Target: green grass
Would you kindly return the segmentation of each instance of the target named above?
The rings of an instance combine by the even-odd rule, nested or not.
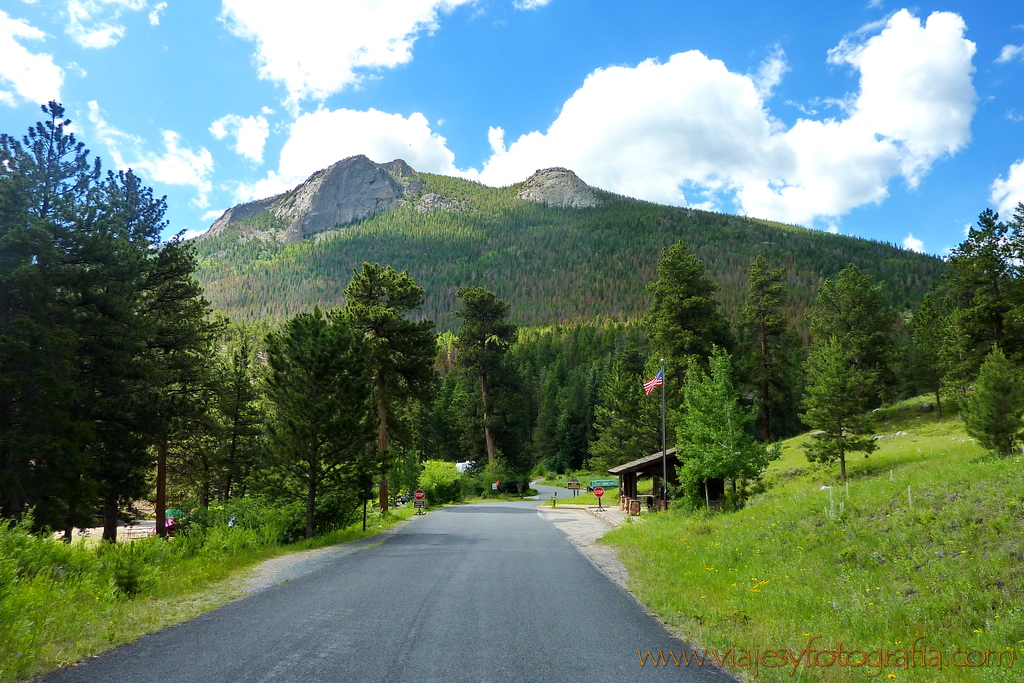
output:
[[[819,634],[818,649],[833,648],[841,641],[845,650],[875,651],[907,649],[916,637],[949,657],[957,650],[1011,650],[1024,656],[1024,496],[1022,459],[991,459],[964,434],[961,422],[919,413],[914,400],[881,414],[879,449],[867,459],[859,455],[848,462],[849,488],[839,483],[838,466],[811,466],[799,448],[806,436],[785,442],[782,456],[766,474],[770,488],[737,514],[707,514],[673,511],[610,532],[603,540],[616,546],[631,575],[631,587],[643,601],[692,642],[721,651],[731,648],[803,650],[809,638]],[[841,681],[869,679],[912,681],[1017,681],[1024,666],[1021,660],[1011,669],[988,666],[976,668],[829,667],[760,669],[757,681]]]
[[[237,579],[241,571],[276,555],[357,540],[380,533],[415,512],[411,507],[371,518],[364,533],[360,523],[313,539],[284,546],[265,544],[256,531],[239,528],[211,528],[200,544],[181,537],[165,541],[153,537],[129,543],[96,547],[81,542],[69,546],[52,539],[32,537],[19,530],[0,529],[0,682],[6,682],[33,677],[186,620],[244,595]]]

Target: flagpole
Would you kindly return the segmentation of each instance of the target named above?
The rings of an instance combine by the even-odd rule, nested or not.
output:
[[[668,507],[667,492],[667,459],[666,436],[666,421],[665,398],[665,387],[666,383],[664,359],[661,359],[662,392],[662,436],[663,458],[663,469],[662,492],[663,507],[666,511]]]

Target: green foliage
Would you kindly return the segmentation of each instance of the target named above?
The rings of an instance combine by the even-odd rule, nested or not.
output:
[[[621,356],[615,360],[599,390],[599,404],[594,407],[596,440],[591,444],[590,451],[591,455],[590,466],[599,470],[605,470],[647,456],[660,446],[661,433],[660,396],[645,396],[642,386],[644,378],[640,371],[642,364],[635,357]]]
[[[702,484],[711,479],[732,480],[737,496],[734,505],[742,506],[747,481],[757,479],[772,460],[778,457],[778,450],[756,441],[746,430],[754,418],[754,414],[740,405],[739,396],[733,384],[731,361],[727,353],[715,347],[709,362],[710,374],[706,374],[696,361],[691,361],[686,377],[683,410],[676,417],[676,451],[680,462],[677,471],[682,492],[692,503],[699,502],[703,496]]]
[[[817,431],[804,446],[808,460],[829,463],[838,460],[841,466],[842,478],[846,479],[846,452],[851,451],[865,452],[865,456],[875,450],[877,444],[872,440],[873,428],[871,416],[865,412],[868,382],[867,371],[857,368],[848,348],[833,336],[823,341],[816,342],[811,351],[808,363],[808,382],[805,399],[806,412],[800,416],[806,424]]]
[[[705,264],[689,251],[685,243],[679,243],[665,249],[664,256],[658,263],[658,279],[647,286],[654,299],[643,321],[654,354],[665,359],[666,371],[665,382],[673,375],[676,381],[667,385],[674,389],[682,389],[684,373],[692,358],[706,360],[711,354],[714,346],[731,349],[732,341],[728,323],[721,311],[720,304],[715,295],[718,287],[709,276]]]
[[[420,478],[420,486],[424,491],[427,502],[431,505],[440,505],[453,502],[458,502],[462,497],[462,478],[456,468],[454,463],[435,460],[429,460],[423,463]]]
[[[1002,456],[1010,456],[1019,442],[1024,424],[1024,382],[1021,378],[1019,369],[1013,366],[999,347],[995,346],[982,365],[972,394],[966,398],[962,413],[967,433],[976,438],[981,446]]]
[[[827,279],[819,290],[811,316],[811,335],[813,340],[827,340],[834,337],[843,348],[849,360],[857,370],[871,373],[864,376],[875,382],[874,386],[864,385],[864,390],[871,398],[888,393],[894,386],[891,363],[893,359],[893,328],[896,317],[894,311],[886,305],[881,283],[854,265],[849,265],[834,279]]]
[[[369,420],[370,393],[362,341],[356,336],[339,311],[325,315],[315,308],[311,313],[297,315],[281,330],[270,335],[267,340],[267,372],[265,378],[265,392],[268,403],[268,435],[270,441],[266,466],[267,485],[273,490],[306,501],[306,538],[314,535],[318,493],[347,490],[356,502],[365,487],[365,473],[368,469],[367,454],[372,432]]]
[[[34,126],[20,143],[7,135],[0,136],[0,332],[0,504],[5,515],[15,517],[34,505],[36,525],[69,531],[88,522],[99,504],[103,508],[106,538],[113,540],[118,511],[147,490],[153,443],[167,438],[177,421],[193,414],[195,397],[216,324],[207,319],[208,306],[192,276],[196,263],[192,246],[176,240],[160,243],[165,204],[131,172],[109,173],[101,180],[98,160],[89,164],[88,151],[69,133],[61,105],[53,102],[43,108],[47,120]]]
[[[902,250],[890,245],[747,218],[641,202],[600,192],[601,206],[584,209],[564,209],[528,203],[515,197],[516,187],[491,188],[465,180],[420,173],[425,192],[437,192],[462,208],[422,213],[411,205],[344,226],[342,230],[290,246],[228,234],[197,240],[202,257],[199,276],[215,306],[235,319],[283,319],[314,306],[341,306],[344,302],[345,275],[366,261],[378,261],[408,272],[426,291],[421,317],[436,320],[440,330],[455,329],[456,289],[474,285],[488,289],[509,303],[521,324],[536,326],[641,318],[652,301],[640,284],[656,280],[656,265],[663,249],[684,240],[707,265],[709,275],[718,286],[722,308],[735,320],[745,299],[747,264],[761,253],[772,268],[788,267],[785,316],[806,335],[805,315],[820,282],[852,262],[887,282],[888,304],[902,306],[919,302],[946,267],[939,259]]]
[[[353,271],[353,278],[345,291],[347,303],[342,313],[350,325],[362,338],[369,380],[372,384],[374,406],[377,418],[379,465],[381,475],[380,508],[388,508],[388,445],[391,432],[404,433],[396,414],[400,408],[409,406],[410,402],[428,400],[435,376],[432,366],[437,350],[433,320],[413,321],[406,316],[407,312],[420,307],[423,302],[423,289],[416,284],[407,271],[399,273],[390,266],[382,269],[379,264],[364,263],[361,271]]]
[[[742,358],[747,381],[757,389],[755,403],[758,408],[758,421],[763,441],[770,442],[774,435],[787,434],[787,426],[793,422],[795,386],[798,382],[798,364],[793,362],[793,350],[799,348],[799,340],[791,332],[782,311],[785,302],[784,287],[786,268],[769,269],[765,259],[759,254],[750,265],[747,301],[742,313],[741,344],[749,349]]]

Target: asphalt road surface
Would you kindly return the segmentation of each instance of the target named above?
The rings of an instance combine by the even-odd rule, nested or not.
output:
[[[304,575],[41,679],[49,683],[91,682],[114,683],[312,683],[340,681],[393,683],[582,682],[662,681],[733,682],[727,674],[714,668],[639,665],[637,650],[678,650],[685,647],[573,547],[564,534],[536,513],[536,500],[522,503],[490,503],[443,508],[414,519],[379,545],[344,554]]]

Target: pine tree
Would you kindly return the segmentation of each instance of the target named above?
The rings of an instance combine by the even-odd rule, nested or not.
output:
[[[742,321],[745,328],[753,337],[753,348],[750,355],[750,379],[759,385],[758,403],[763,439],[766,443],[772,440],[771,421],[774,398],[773,388],[784,384],[789,375],[785,361],[787,357],[781,350],[786,330],[786,318],[780,313],[783,302],[783,282],[787,269],[783,267],[768,271],[766,259],[759,255],[750,265],[747,303],[743,310]]]
[[[357,505],[362,489],[364,472],[370,467],[366,457],[372,438],[372,425],[370,421],[371,389],[362,341],[338,311],[325,316],[318,308],[293,318],[279,331],[268,336],[265,390],[269,408],[268,433],[270,442],[264,474],[270,489],[306,502],[306,537],[311,539],[315,530],[318,497],[332,491],[346,492]]]
[[[381,476],[379,491],[379,506],[386,511],[389,504],[387,471],[389,437],[397,428],[395,421],[396,409],[407,400],[428,400],[435,378],[433,364],[437,351],[433,320],[413,321],[406,316],[407,312],[419,308],[423,302],[423,288],[417,285],[407,271],[397,272],[390,265],[382,269],[379,264],[364,263],[361,271],[353,270],[353,278],[345,291],[346,303],[344,314],[350,325],[363,336],[366,349],[368,370],[372,381],[378,436],[378,452]]]
[[[660,401],[644,394],[642,386],[643,377],[637,368],[636,360],[628,357],[621,357],[616,359],[599,390],[599,403],[594,407],[596,440],[591,445],[591,466],[596,469],[606,469],[647,456],[661,446]]]
[[[964,420],[967,433],[976,439],[981,446],[1002,456],[1010,456],[1019,442],[1024,424],[1024,384],[1018,371],[1006,357],[998,346],[994,346],[981,368],[975,384],[974,393],[967,398],[964,408]]]
[[[461,306],[454,314],[463,324],[456,341],[457,365],[464,374],[479,378],[481,401],[481,418],[489,466],[493,469],[496,459],[496,441],[492,412],[492,400],[489,384],[500,369],[504,355],[516,339],[516,326],[507,320],[510,306],[491,292],[479,287],[463,287],[456,292]]]
[[[680,242],[665,249],[663,258],[658,262],[658,279],[646,286],[654,298],[643,321],[655,355],[665,358],[666,374],[676,376],[675,388],[681,388],[687,365],[692,358],[707,359],[716,345],[729,350],[732,346],[728,323],[721,311],[715,295],[718,288],[708,275],[704,263],[689,251],[685,243]]]
[[[826,340],[834,336],[843,347],[848,359],[857,371],[866,371],[865,379],[870,378],[874,383],[863,383],[863,389],[872,399],[889,394],[894,386],[892,368],[893,343],[892,332],[896,319],[895,312],[887,305],[880,284],[854,265],[849,265],[834,279],[827,279],[820,288],[811,315],[811,340]]]
[[[873,428],[870,415],[865,413],[869,382],[868,371],[859,369],[848,348],[833,336],[822,341],[818,339],[812,348],[808,362],[808,383],[804,400],[806,412],[800,416],[808,426],[817,431],[805,446],[807,460],[829,463],[840,461],[842,479],[846,481],[846,453],[852,451],[864,452],[866,456],[875,450],[876,444],[872,438]]]

